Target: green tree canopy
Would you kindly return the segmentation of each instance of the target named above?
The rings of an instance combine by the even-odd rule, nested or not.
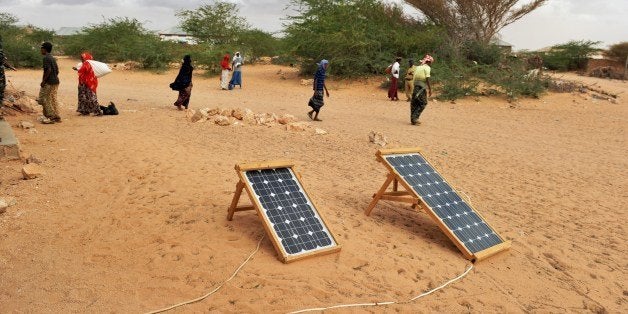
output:
[[[294,54],[303,59],[304,66],[301,68],[306,72],[312,72],[317,61],[324,58],[331,60],[331,71],[336,74],[347,76],[381,73],[397,56],[416,59],[428,52],[432,53],[441,43],[443,39],[439,28],[433,27],[406,15],[400,6],[384,4],[381,0],[293,0],[290,5],[298,14],[288,17],[285,27],[286,39]]]
[[[248,30],[250,27],[246,20],[239,16],[239,10],[236,4],[222,1],[214,1],[213,3],[203,5],[194,10],[183,10],[176,13],[176,15],[181,21],[181,26],[184,30],[198,39],[202,42],[211,44],[222,45],[234,42],[237,42],[239,34],[243,31]]]
[[[91,51],[95,58],[101,61],[110,62],[127,61],[132,60],[141,63],[144,68],[154,68],[152,69],[164,68],[170,58],[167,52],[166,47],[156,35],[146,30],[138,20],[127,18],[115,18],[101,23],[84,28],[81,34],[72,36],[65,41],[64,46],[65,53],[77,57],[84,51]]]

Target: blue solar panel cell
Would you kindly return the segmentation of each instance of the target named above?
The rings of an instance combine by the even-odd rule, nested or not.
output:
[[[278,168],[274,169],[251,170],[244,173],[253,191],[255,197],[260,202],[262,214],[266,217],[285,252],[289,255],[297,255],[330,247],[337,246],[329,231],[325,226],[312,203],[304,192],[291,168]]]
[[[424,158],[418,153],[411,154],[396,154],[383,156],[386,160],[395,170],[418,195],[431,210],[471,253],[476,253],[504,242],[487,223],[460,196]]]

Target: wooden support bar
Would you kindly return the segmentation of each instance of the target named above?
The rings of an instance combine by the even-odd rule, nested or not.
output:
[[[400,196],[382,195],[380,199],[382,200],[386,200],[391,201],[408,203],[413,204],[417,204],[419,199],[413,198],[408,197]]]
[[[369,216],[371,212],[386,191],[391,182],[393,181],[394,177],[392,174],[389,174],[386,180],[380,189],[373,198],[373,199],[365,211],[365,215]]]
[[[265,169],[284,168],[290,168],[294,166],[294,163],[289,161],[267,161],[269,162],[247,163],[239,164],[234,167],[238,171],[261,170]]]
[[[252,206],[240,206],[235,208],[234,211],[234,212],[247,211],[251,210],[255,210],[255,207],[251,205]]]
[[[244,187],[244,183],[240,180],[236,185],[236,190],[230,206],[228,210],[228,214],[227,218],[230,222],[233,218],[233,216],[236,210],[236,207],[238,203]]]
[[[397,178],[394,178],[393,183],[393,191],[396,192],[398,191],[398,182]]]

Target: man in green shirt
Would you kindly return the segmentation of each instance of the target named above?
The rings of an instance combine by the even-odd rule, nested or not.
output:
[[[419,118],[424,109],[426,108],[428,100],[428,96],[432,96],[431,87],[429,79],[431,70],[430,66],[434,60],[430,55],[426,55],[421,61],[421,65],[417,67],[414,72],[414,86],[411,103],[411,125],[420,125]]]

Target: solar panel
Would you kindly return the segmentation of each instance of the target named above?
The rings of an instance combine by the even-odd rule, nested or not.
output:
[[[260,169],[249,169],[242,171],[241,176],[246,186],[253,203],[257,205],[258,212],[263,219],[267,231],[273,239],[273,243],[286,262],[308,256],[326,252],[339,250],[338,244],[305,191],[291,167],[275,167]]]
[[[459,194],[419,152],[403,152],[378,155],[392,171],[395,177],[424,204],[426,211],[438,221],[440,228],[447,231],[446,233],[466,255],[474,259],[487,253],[493,254],[497,251],[505,249],[509,246],[495,231],[473,207],[462,198]]]

